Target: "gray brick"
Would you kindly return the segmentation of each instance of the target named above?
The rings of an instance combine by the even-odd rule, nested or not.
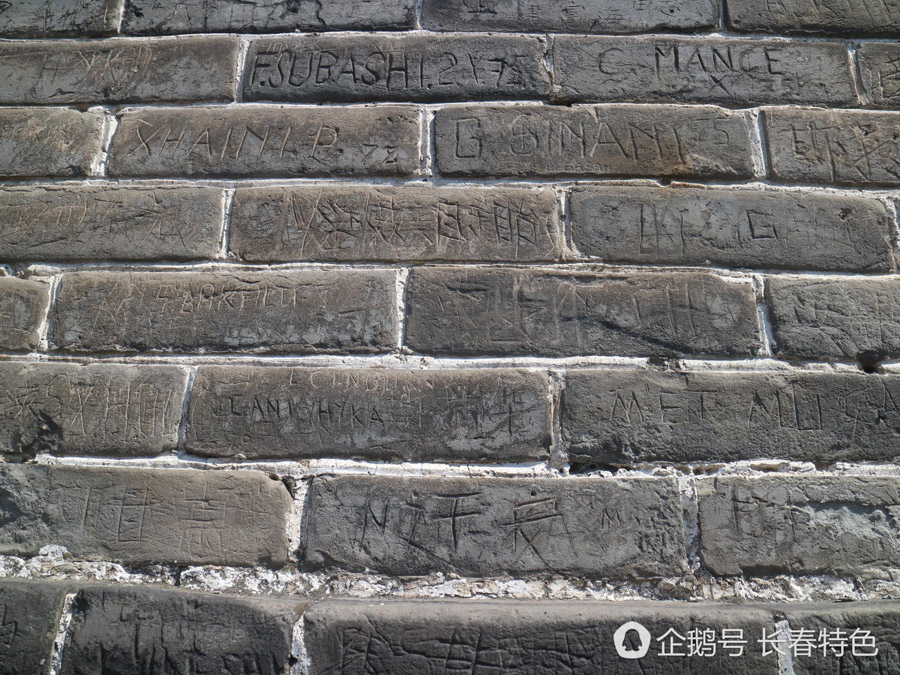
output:
[[[193,389],[185,445],[189,451],[210,456],[287,459],[329,457],[414,461],[520,461],[549,459],[550,427],[549,382],[546,374],[509,370],[451,370],[419,371],[289,368],[200,367]]]
[[[137,34],[161,34],[211,32],[289,32],[297,30],[358,30],[411,28],[415,26],[416,0],[330,0],[326,2],[307,0],[288,2],[281,0],[183,0],[175,5],[169,0],[126,0],[122,32]]]
[[[542,573],[571,574],[620,578],[677,575],[683,572],[684,540],[681,500],[675,480],[650,478],[627,479],[587,478],[570,479],[508,478],[381,477],[350,475],[331,479],[315,479],[311,486],[306,520],[307,534],[305,561],[311,568],[338,567],[354,571],[372,570],[392,575],[422,575],[436,572],[475,576],[522,575]]]
[[[50,675],[53,645],[59,626],[67,585],[43,581],[39,583],[3,580],[0,584],[0,669],[0,675]]]
[[[767,280],[766,289],[777,354],[784,357],[818,359],[857,359],[865,361],[900,357],[900,284],[894,279],[798,279],[773,277]]]
[[[440,173],[459,176],[647,176],[733,179],[751,177],[754,172],[746,114],[709,106],[641,106],[613,105],[571,108],[542,106],[504,106],[456,107],[439,110],[435,116],[436,163]]]
[[[0,555],[35,556],[42,547],[53,544],[65,547],[75,559],[146,563],[282,567],[287,555],[286,517],[292,500],[285,485],[259,472],[135,469],[4,464],[0,466],[0,489],[5,511],[5,526],[0,532]]]
[[[650,0],[638,3],[623,3],[612,0],[586,0],[561,7],[555,0],[441,0],[425,0],[423,6],[423,27],[432,30],[494,30],[520,32],[623,33],[688,30],[714,27],[718,20],[717,4],[711,0],[686,0],[674,3],[663,0]]]
[[[38,348],[40,341],[40,328],[48,310],[50,290],[50,286],[45,283],[9,277],[0,277],[0,349],[14,351],[30,351]]]
[[[91,261],[114,260],[126,261],[203,259],[213,257],[217,253],[223,218],[223,193],[221,189],[191,186],[147,185],[129,187],[61,186],[48,184],[40,186],[10,187],[0,189],[0,245],[3,261]]]
[[[450,261],[554,261],[565,255],[557,195],[549,189],[486,189],[418,187],[302,186],[238,189],[235,194],[229,242],[232,251],[245,261],[260,262],[318,261],[322,262],[369,261],[411,262]]]
[[[263,104],[259,106],[136,109],[123,113],[111,148],[109,174],[117,176],[189,176],[193,177],[238,176],[348,176],[361,175],[384,176],[411,175],[419,169],[419,112],[409,107],[341,108],[290,108]]]
[[[170,367],[105,364],[80,365],[60,363],[35,363],[9,362],[0,364],[0,451],[31,456],[39,451],[57,454],[136,456],[156,455],[176,447],[187,376],[181,369]]]
[[[549,95],[550,77],[543,63],[545,47],[537,37],[490,35],[423,36],[419,35],[377,36],[349,36],[307,35],[298,37],[261,39],[252,41],[245,71],[243,100],[263,100],[313,102],[420,101],[538,98]]]
[[[765,39],[636,37],[578,37],[554,37],[553,47],[556,89],[554,97],[562,101],[613,101],[659,103],[711,103],[729,106],[747,105],[801,103],[841,105],[858,103],[846,44],[835,42],[806,42]]]
[[[56,347],[73,351],[155,351],[222,352],[246,350],[280,353],[310,353],[383,352],[395,347],[397,324],[395,313],[395,275],[392,271],[342,270],[271,271],[273,270],[224,272],[83,272],[64,275],[60,284],[52,334]]]
[[[814,33],[849,35],[861,37],[900,36],[900,0],[832,0],[825,2],[814,0],[782,0],[776,3],[761,3],[756,0],[728,0],[727,14],[729,26],[739,31],[787,33],[791,34]]]
[[[0,176],[15,177],[74,177],[87,175],[100,154],[103,115],[94,113],[85,113],[63,108],[0,108],[0,128],[4,129],[0,141]]]
[[[0,37],[7,38],[72,36],[81,37],[115,33],[120,16],[119,0],[53,0],[52,5],[46,0],[11,0],[0,4]]]
[[[869,111],[838,111],[814,109],[765,109],[763,113],[773,177],[786,182],[805,182],[861,186],[871,185],[900,186],[900,113],[892,113]]]
[[[496,268],[471,269],[439,268],[413,269],[407,294],[407,344],[417,352],[454,355],[532,355],[567,356],[599,354],[645,356],[660,355],[751,355],[759,345],[755,300],[750,284],[729,282],[713,275],[697,273],[608,274]]]
[[[700,265],[709,264],[736,267],[886,272],[894,270],[891,236],[894,222],[881,201],[847,195],[741,190],[588,186],[573,189],[570,208],[572,238],[580,253],[611,262]]]
[[[725,462],[764,458],[777,458],[812,462],[863,461],[892,462],[897,455],[897,435],[900,428],[900,377],[848,373],[754,372],[692,373],[629,369],[569,370],[561,408],[561,429],[571,463],[628,464],[647,462]]]
[[[900,108],[900,44],[894,43],[885,43],[869,42],[860,44],[857,54],[861,78],[863,87],[867,94],[871,105],[880,108]]]

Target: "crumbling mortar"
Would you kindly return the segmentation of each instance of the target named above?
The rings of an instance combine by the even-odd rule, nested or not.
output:
[[[76,593],[66,593],[64,600],[56,635],[52,646],[52,650],[49,668],[49,675],[59,675],[62,667],[62,660],[67,638],[69,627],[73,617]]]

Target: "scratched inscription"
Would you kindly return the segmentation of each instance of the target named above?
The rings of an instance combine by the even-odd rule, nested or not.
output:
[[[900,36],[900,0],[763,0],[730,0],[728,6],[728,19],[731,26],[739,30],[758,32],[852,34],[870,37],[883,36]]]
[[[1,0],[0,5],[0,21],[4,38],[22,38],[71,36],[81,38],[115,32],[120,14],[118,0],[53,0],[52,5],[46,0]]]
[[[863,87],[867,93],[870,101],[875,107],[890,108],[900,108],[900,46],[896,43],[885,43],[871,42],[860,45],[858,57]]]

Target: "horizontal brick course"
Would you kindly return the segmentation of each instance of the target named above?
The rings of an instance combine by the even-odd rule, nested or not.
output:
[[[0,35],[4,38],[23,38],[67,36],[78,37],[102,35],[115,32],[121,14],[119,8],[120,0],[54,0],[52,7],[47,4],[47,0],[18,0],[5,5],[0,12]]]
[[[900,36],[900,3],[896,0],[861,0],[853,2],[818,2],[814,0],[783,0],[777,3],[760,3],[755,0],[727,0],[728,25],[738,31],[785,33],[789,34],[818,33],[846,35],[857,37]]]
[[[0,128],[4,129],[0,142],[0,177],[80,177],[88,175],[100,155],[103,118],[102,114],[61,108],[1,108],[0,113]]]
[[[46,283],[10,277],[0,277],[0,349],[11,351],[32,351],[39,346],[41,338],[41,327],[48,310],[50,294],[50,285]]]

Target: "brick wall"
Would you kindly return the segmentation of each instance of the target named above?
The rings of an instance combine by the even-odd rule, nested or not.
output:
[[[580,0],[296,0],[11,0],[0,7],[0,578],[0,674],[227,673],[265,675],[344,673],[900,673],[900,408],[900,284],[896,272],[900,184],[900,4],[897,0]],[[803,649],[802,635],[867,630],[877,654]],[[685,636],[713,630],[716,650],[674,657],[659,652],[669,628]],[[654,644],[644,659],[622,659],[616,629],[631,620],[647,628]],[[724,639],[735,630],[748,641],[741,653]],[[758,641],[777,633],[779,649]]]

